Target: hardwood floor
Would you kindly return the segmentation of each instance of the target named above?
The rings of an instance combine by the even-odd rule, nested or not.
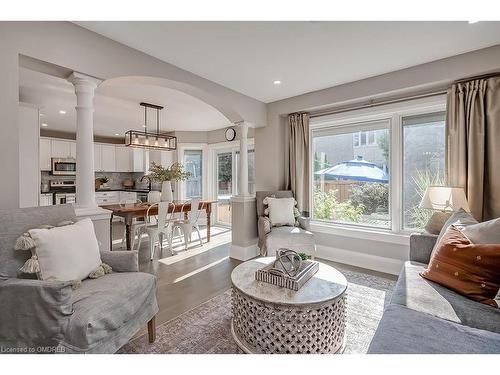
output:
[[[229,289],[231,285],[230,275],[233,269],[242,262],[229,258],[230,240],[230,234],[228,230],[215,227],[214,234],[209,247],[204,240],[203,248],[194,241],[189,250],[179,252],[173,258],[167,248],[163,248],[163,254],[157,249],[153,261],[150,260],[149,243],[147,238],[143,239],[139,253],[139,265],[140,271],[157,275],[157,297],[160,310],[156,317],[156,324],[159,325],[172,319],[194,308]],[[395,280],[396,276],[342,264],[343,268],[349,269]],[[119,249],[119,239],[123,230],[119,223],[113,228],[114,249]],[[321,259],[322,262],[334,266],[339,264]],[[139,335],[147,332],[146,327],[137,334]]]
[[[231,288],[230,273],[240,262],[229,257],[230,241],[230,233],[226,230],[219,234],[213,234],[212,242],[224,242],[198,254],[188,257],[187,251],[181,251],[175,256],[181,259],[174,261],[168,249],[163,248],[163,254],[157,249],[153,261],[150,261],[149,244],[147,237],[143,239],[139,253],[139,271],[151,273],[157,276],[157,297],[160,310],[156,318],[156,324],[159,325],[203,303]],[[120,249],[117,241],[120,237],[123,230],[118,223],[113,229],[114,249]],[[188,252],[193,252],[201,247],[194,241]],[[173,264],[166,264],[160,261],[162,257],[170,260]],[[226,239],[218,240],[217,236],[225,236]]]

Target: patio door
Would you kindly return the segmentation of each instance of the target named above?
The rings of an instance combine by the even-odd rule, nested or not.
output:
[[[235,174],[233,162],[234,156],[232,151],[221,151],[216,153],[216,192],[217,200],[216,223],[224,225],[231,225],[231,204],[230,200],[233,193],[234,186],[233,181],[233,177]]]
[[[239,164],[239,148],[236,146],[215,150],[214,157],[215,174],[214,178],[215,182],[215,198],[217,201],[217,209],[215,213],[215,222],[219,225],[231,226],[231,197],[238,194],[238,188],[237,184]],[[249,180],[249,190],[250,194],[254,194],[255,190],[254,155],[254,150],[252,148],[248,150],[248,160],[249,168],[248,172]]]

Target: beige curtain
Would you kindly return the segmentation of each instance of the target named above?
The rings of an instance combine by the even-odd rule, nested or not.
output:
[[[286,183],[287,189],[292,190],[298,205],[299,211],[309,213],[309,175],[310,171],[309,160],[309,115],[306,113],[295,113],[288,116],[288,126],[289,146],[286,171]]]
[[[447,159],[448,181],[450,185],[464,187],[473,216],[480,221],[500,217],[500,77],[493,77],[454,84],[448,92],[447,101]]]

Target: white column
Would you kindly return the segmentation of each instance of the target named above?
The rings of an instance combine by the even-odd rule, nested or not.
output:
[[[240,152],[238,178],[239,176],[238,187],[238,196],[244,197],[249,196],[248,185],[248,126],[248,122],[243,121],[238,123],[240,139]]]
[[[95,194],[94,159],[93,124],[93,117],[94,109],[93,102],[95,89],[101,81],[95,78],[79,73],[75,72],[67,79],[75,86],[75,93],[77,97],[77,103],[76,110],[77,114],[76,129],[76,203],[78,207],[96,207]]]

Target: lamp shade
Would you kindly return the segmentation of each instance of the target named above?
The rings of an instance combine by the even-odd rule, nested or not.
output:
[[[419,206],[421,208],[445,211],[457,211],[461,208],[470,213],[470,209],[463,188],[457,187],[435,186],[428,186]]]

